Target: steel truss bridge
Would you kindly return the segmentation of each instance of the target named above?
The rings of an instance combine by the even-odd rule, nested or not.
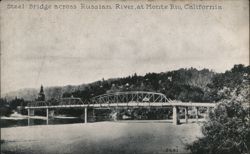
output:
[[[47,109],[47,119],[49,115],[49,110],[60,108],[85,108],[85,124],[87,121],[87,108],[102,108],[104,109],[118,107],[156,107],[160,108],[165,107],[173,107],[173,123],[178,125],[179,121],[178,110],[181,107],[185,109],[185,118],[187,123],[188,117],[188,107],[195,107],[197,111],[195,112],[197,113],[196,117],[198,118],[198,107],[204,107],[211,108],[215,107],[216,103],[203,103],[195,102],[197,103],[192,102],[186,103],[175,100],[171,100],[161,93],[141,91],[130,91],[126,92],[120,92],[105,94],[93,97],[89,100],[82,101],[80,98],[71,97],[67,98],[63,98],[55,100],[45,101],[37,101],[31,102],[27,105],[26,109],[28,110],[28,116],[34,115],[34,109]]]

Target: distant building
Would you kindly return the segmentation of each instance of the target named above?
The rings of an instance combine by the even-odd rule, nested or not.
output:
[[[169,76],[168,79],[171,83],[172,81],[172,76]]]
[[[40,101],[45,101],[45,96],[43,88],[43,86],[41,84],[40,92],[39,92],[37,100]]]

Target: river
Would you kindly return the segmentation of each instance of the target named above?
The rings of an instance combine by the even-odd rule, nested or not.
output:
[[[1,118],[0,121],[0,128],[13,127],[23,126],[34,125],[45,125],[47,124],[47,120],[44,118],[29,118],[30,122],[28,122],[28,118],[19,119],[9,118]],[[49,119],[49,125],[62,124],[82,123],[85,121],[80,118],[76,117],[70,118],[64,117],[66,118],[61,117],[59,118],[57,118]]]

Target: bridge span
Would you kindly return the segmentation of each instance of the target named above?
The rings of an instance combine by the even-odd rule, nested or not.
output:
[[[88,108],[92,108],[105,109],[120,107],[153,107],[160,108],[169,107],[173,108],[173,124],[179,124],[179,109],[184,107],[185,113],[185,118],[186,124],[188,121],[188,107],[195,107],[196,121],[198,121],[198,107],[205,107],[209,110],[214,107],[215,107],[216,103],[191,102],[183,102],[167,98],[164,94],[160,93],[140,91],[130,91],[128,92],[119,92],[101,95],[94,97],[87,101],[83,101],[79,98],[72,97],[68,98],[62,98],[57,100],[45,101],[36,101],[29,103],[26,108],[28,111],[28,117],[34,115],[35,109],[46,109],[47,120],[49,117],[49,111],[60,108],[84,108],[85,118],[84,120],[87,124],[87,114]]]

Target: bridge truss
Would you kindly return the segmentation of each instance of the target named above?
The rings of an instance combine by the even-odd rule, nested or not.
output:
[[[112,103],[119,103],[140,102],[148,102],[152,103],[161,102],[165,102],[165,103],[170,101],[164,94],[160,93],[151,92],[139,91],[130,91],[128,92],[119,92],[107,94],[101,95],[94,97],[91,99],[91,103],[97,104]]]

